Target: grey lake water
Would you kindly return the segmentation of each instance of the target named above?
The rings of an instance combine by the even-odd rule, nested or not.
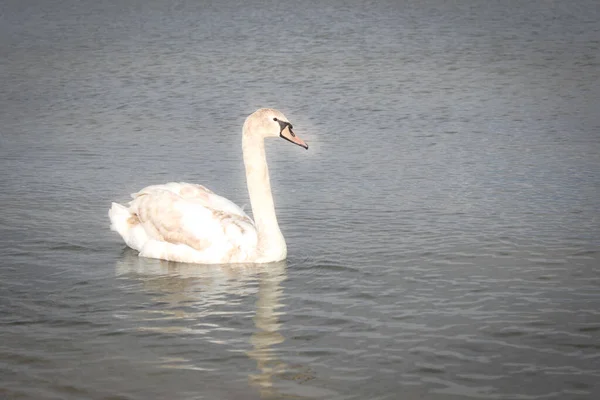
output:
[[[216,1],[2,0],[0,8],[0,399],[330,399],[600,399],[600,8],[596,1],[520,1],[280,0]],[[269,140],[267,148],[278,218],[289,247],[287,261],[269,265],[190,265],[140,258],[109,230],[108,207],[147,185],[172,181],[199,182],[249,209],[241,156],[241,126],[248,113],[265,106],[281,109],[311,148],[307,151],[280,140]]]

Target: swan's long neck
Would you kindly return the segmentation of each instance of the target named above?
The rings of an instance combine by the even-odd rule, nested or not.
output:
[[[278,225],[271,189],[263,138],[258,138],[244,131],[242,145],[244,162],[246,170],[247,185],[254,219],[258,235],[258,247],[257,245],[258,256],[261,261],[278,261],[284,259],[287,254],[286,244]]]

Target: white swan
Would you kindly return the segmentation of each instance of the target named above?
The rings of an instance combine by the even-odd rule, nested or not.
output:
[[[280,137],[308,149],[308,145],[292,132],[292,126],[282,113],[273,109],[259,109],[248,117],[243,125],[242,146],[247,182],[254,222],[237,205],[225,198],[217,195],[203,186],[194,184],[173,182],[162,185],[149,186],[132,195],[133,199],[127,207],[113,202],[110,211],[111,229],[119,233],[128,246],[138,251],[140,256],[181,262],[214,264],[219,263],[263,263],[284,260],[287,255],[287,247],[277,222],[271,190],[265,153],[264,139],[270,137]]]

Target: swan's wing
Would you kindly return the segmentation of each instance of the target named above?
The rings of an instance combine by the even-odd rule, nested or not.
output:
[[[159,185],[152,185],[144,188],[138,192],[131,195],[134,200],[140,196],[162,191],[168,191],[188,200],[198,203],[208,208],[232,214],[238,215],[245,218],[249,218],[245,212],[239,206],[227,199],[216,194],[202,185],[182,182],[170,182],[170,183]]]
[[[140,195],[150,193],[157,190],[164,190],[169,191],[187,198],[194,197],[202,197],[209,194],[213,194],[215,193],[205,187],[205,186],[197,184],[193,184],[182,182],[170,182],[165,184],[153,185],[148,186],[142,189],[138,192],[131,195],[134,199]]]
[[[140,223],[148,237],[148,242],[155,241],[169,243],[175,245],[185,245],[198,252],[205,252],[208,258],[215,258],[211,255],[222,254],[224,260],[233,254],[247,254],[255,248],[257,239],[256,231],[253,223],[243,212],[240,208],[234,205],[237,210],[233,213],[216,208],[211,208],[210,204],[215,202],[220,203],[222,198],[200,186],[193,188],[189,185],[185,187],[182,194],[175,193],[175,185],[168,186],[159,185],[152,187],[148,187],[137,193],[131,202],[129,210],[135,218],[133,222]],[[212,196],[221,198],[215,200]]]

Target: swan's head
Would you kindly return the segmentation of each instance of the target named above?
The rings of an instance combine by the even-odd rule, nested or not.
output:
[[[267,108],[262,108],[251,114],[245,121],[243,129],[244,135],[252,136],[261,138],[274,137],[279,137],[305,148],[308,149],[308,145],[293,132],[293,126],[285,116],[278,110]]]

